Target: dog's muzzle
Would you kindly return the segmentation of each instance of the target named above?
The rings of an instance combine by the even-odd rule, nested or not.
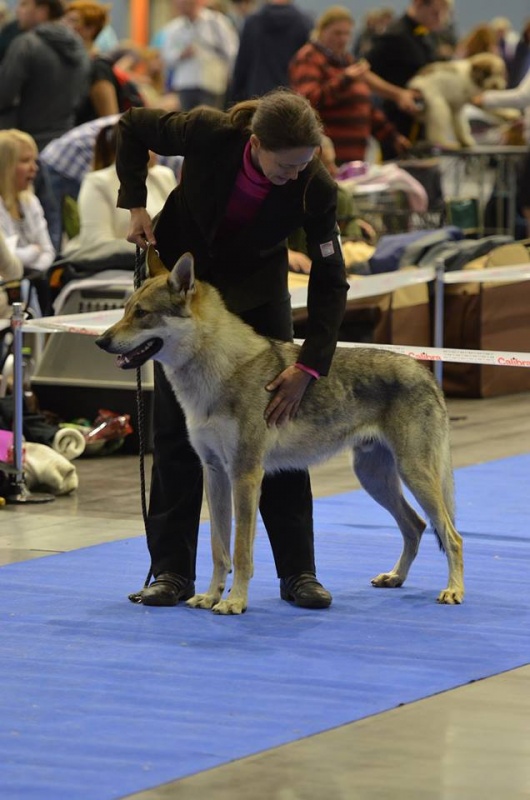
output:
[[[96,345],[107,352],[117,354],[117,366],[123,369],[131,369],[141,367],[150,359],[159,352],[163,344],[163,340],[158,337],[151,338],[137,347],[127,352],[120,352],[113,347],[112,337],[104,334],[95,340]]]

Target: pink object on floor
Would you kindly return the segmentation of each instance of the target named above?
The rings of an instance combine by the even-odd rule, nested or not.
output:
[[[0,430],[0,461],[9,462],[12,460],[11,456],[13,444],[13,432],[1,429]]]

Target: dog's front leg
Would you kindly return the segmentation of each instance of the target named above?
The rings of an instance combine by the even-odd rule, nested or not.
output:
[[[253,552],[259,496],[263,473],[262,468],[257,468],[233,479],[233,492],[235,519],[234,572],[234,580],[228,596],[225,600],[221,600],[212,610],[216,613],[223,614],[240,614],[246,610],[248,598],[248,586],[253,573]]]
[[[454,112],[453,117],[453,124],[458,141],[465,147],[473,147],[476,143],[471,132],[471,127],[468,119],[465,113],[465,109],[461,109]]]
[[[432,94],[428,94],[425,98],[426,103],[425,116],[425,136],[427,141],[436,146],[443,147],[447,149],[457,149],[458,145],[454,138],[456,136],[453,125],[453,115],[451,109],[443,97]]]
[[[232,508],[230,479],[226,470],[219,460],[211,459],[208,463],[203,464],[206,494],[210,515],[211,543],[213,566],[212,578],[208,589],[206,593],[195,595],[187,601],[188,606],[208,609],[212,609],[221,599],[225,586],[227,576],[231,569],[230,548]]]

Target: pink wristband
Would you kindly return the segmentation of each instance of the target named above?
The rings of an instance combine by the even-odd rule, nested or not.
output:
[[[304,372],[305,372],[310,375],[315,379],[317,380],[320,378],[320,374],[315,370],[305,365],[298,362],[294,364],[294,366]]]

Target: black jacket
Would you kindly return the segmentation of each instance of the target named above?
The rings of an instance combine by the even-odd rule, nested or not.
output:
[[[385,33],[375,39],[372,47],[365,55],[373,72],[393,84],[404,87],[418,70],[437,59],[435,42],[431,36],[409,16],[405,14],[393,23]],[[403,112],[392,101],[384,100],[383,107],[388,119],[393,122],[402,134],[409,136],[414,121],[411,116]]]
[[[181,182],[168,198],[156,226],[157,247],[165,264],[170,268],[184,251],[194,254],[197,277],[216,285],[231,311],[239,313],[288,297],[288,267],[286,239],[298,227],[304,228],[313,264],[309,282],[308,299],[309,333],[302,351],[301,361],[325,375],[328,371],[344,311],[347,288],[344,263],[337,234],[336,215],[336,185],[317,157],[296,179],[281,186],[273,186],[252,222],[233,235],[224,238],[218,234],[249,136],[232,126],[226,113],[206,108],[171,114],[149,109],[132,109],[120,119],[118,153],[116,165],[121,184],[117,205],[125,208],[144,207],[146,200],[145,181],[149,149],[164,155],[183,155],[184,161]]]

